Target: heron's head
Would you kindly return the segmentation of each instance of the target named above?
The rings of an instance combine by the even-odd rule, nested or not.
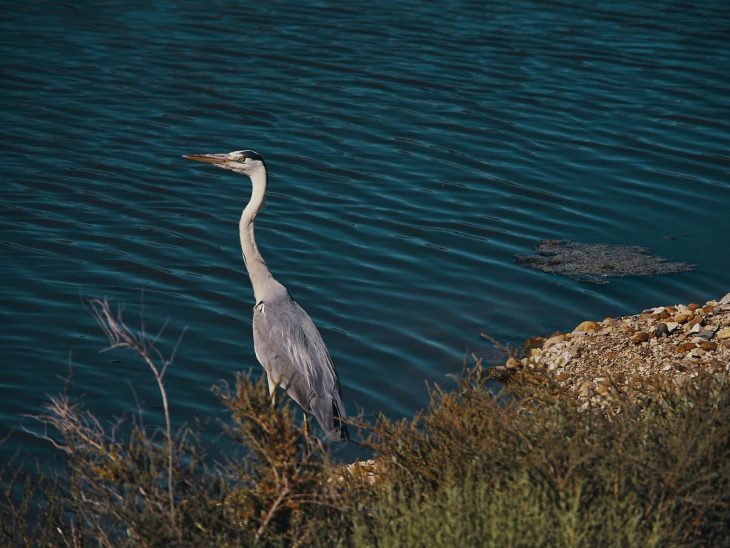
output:
[[[227,153],[219,154],[195,154],[182,156],[188,159],[211,164],[221,168],[231,170],[249,176],[260,170],[265,170],[265,166],[262,156],[255,152],[250,150],[240,150]]]

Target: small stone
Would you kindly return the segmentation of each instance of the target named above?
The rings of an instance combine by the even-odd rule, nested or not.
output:
[[[600,395],[604,395],[608,393],[610,391],[610,387],[604,384],[601,384],[596,388],[596,392]]]
[[[535,348],[542,347],[542,346],[546,339],[543,337],[538,336],[534,336],[526,340],[524,344],[524,348],[526,351]]]
[[[645,342],[646,342],[650,339],[650,335],[648,333],[644,332],[639,332],[632,337],[631,340],[634,344],[639,344]]]
[[[719,304],[730,304],[730,292],[728,292],[725,296],[720,299]]]
[[[583,398],[585,398],[589,395],[593,388],[593,383],[589,381],[585,381],[580,385],[579,392],[579,396]]]
[[[696,346],[694,343],[690,342],[686,342],[682,344],[684,345],[683,346],[685,350],[685,351],[689,351],[695,348]]]
[[[689,314],[685,313],[680,313],[673,317],[675,322],[679,324],[683,324],[687,322],[689,320],[690,316]]]
[[[670,314],[674,314],[677,312],[677,308],[672,306],[668,307],[666,307],[666,309]]]
[[[679,324],[676,322],[668,322],[665,324],[667,328],[669,334],[672,334],[677,328]]]
[[[665,323],[659,323],[654,333],[655,337],[660,338],[664,337],[668,337],[670,333],[668,327]]]
[[[562,334],[558,334],[547,339],[543,344],[543,349],[546,350],[558,343],[564,341],[566,336]]]
[[[689,311],[695,311],[698,307],[699,309],[699,305],[695,303],[691,303],[687,305],[687,309],[691,310]]]
[[[702,331],[702,327],[700,323],[693,323],[695,324],[691,324],[691,328],[688,331],[688,333],[698,333]]]
[[[707,305],[703,307],[702,310],[704,313],[710,313],[714,310],[714,306],[710,305]]]
[[[686,351],[684,347],[684,344],[681,344],[677,346],[675,350],[676,353],[683,353]]]
[[[694,349],[689,352],[690,357],[694,358],[698,358],[704,355],[706,353],[703,349],[698,347]]]
[[[714,335],[717,329],[718,329],[717,326],[706,326],[704,330],[700,331],[697,336],[700,337],[710,340]]]
[[[689,319],[689,320],[685,325],[689,327],[691,327],[697,324],[701,324],[703,320],[703,318],[699,316],[694,316]]]
[[[510,357],[507,361],[505,365],[506,368],[512,370],[519,369],[520,367],[520,363],[516,358],[512,357]]]
[[[591,332],[596,330],[598,328],[598,324],[593,321],[584,321],[579,324],[573,331],[573,333]]]
[[[717,343],[709,341],[701,341],[700,346],[703,350],[708,351],[713,351],[717,350]]]
[[[561,372],[555,375],[555,380],[558,382],[562,382],[566,380],[570,377],[570,374],[566,372]]]
[[[670,313],[665,309],[666,310],[661,310],[663,311],[659,313],[659,319],[663,319],[661,320],[667,319],[670,317]]]
[[[723,340],[726,339],[730,339],[730,327],[726,327],[717,331],[715,335],[717,339]]]

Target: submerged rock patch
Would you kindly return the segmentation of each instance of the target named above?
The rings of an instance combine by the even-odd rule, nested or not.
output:
[[[564,276],[581,281],[593,283],[607,283],[609,277],[650,276],[691,271],[696,266],[685,262],[674,262],[654,254],[647,248],[639,246],[625,246],[605,244],[589,244],[566,240],[542,240],[537,246],[535,255],[515,255],[516,262],[526,267],[545,272]]]

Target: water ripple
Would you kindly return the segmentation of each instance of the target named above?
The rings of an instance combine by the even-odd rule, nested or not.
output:
[[[270,267],[318,323],[336,361],[349,405],[396,416],[411,413],[426,402],[425,381],[447,383],[470,351],[485,351],[481,331],[508,342],[660,303],[697,301],[727,292],[730,195],[728,33],[729,8],[725,2],[620,2],[604,5],[525,1],[515,3],[371,4],[366,11],[351,5],[269,3],[250,7],[211,3],[65,5],[43,2],[8,4],[1,22],[3,96],[1,134],[5,148],[1,207],[3,358],[2,428],[16,428],[19,414],[39,409],[47,393],[59,390],[71,355],[78,392],[86,392],[91,406],[108,416],[134,410],[128,380],[155,414],[156,391],[145,370],[124,353],[97,354],[104,341],[82,305],[83,296],[105,296],[132,305],[144,302],[145,325],[160,327],[169,315],[171,327],[160,339],[164,346],[174,344],[177,329],[190,328],[169,380],[176,421],[220,413],[208,387],[242,369],[258,372],[250,332],[252,294],[241,260],[236,222],[250,190],[243,178],[184,162],[181,154],[251,148],[264,153],[271,172],[269,203],[257,222],[257,238]],[[664,256],[701,265],[695,272],[649,279],[623,279],[597,288],[521,268],[512,259],[546,238],[647,246]]]

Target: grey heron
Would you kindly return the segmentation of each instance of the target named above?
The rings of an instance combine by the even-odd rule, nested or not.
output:
[[[262,157],[251,149],[219,154],[197,154],[183,156],[188,159],[211,164],[249,177],[252,184],[251,196],[241,215],[239,225],[240,238],[244,261],[253,289],[256,304],[253,308],[253,334],[255,355],[267,374],[269,394],[273,398],[278,385],[307,413],[313,415],[328,438],[337,442],[348,438],[348,433],[344,423],[345,413],[337,373],[321,335],[310,317],[290,296],[286,288],[274,278],[258,249],[254,234],[254,221],[263,204],[267,187],[267,169]]]

